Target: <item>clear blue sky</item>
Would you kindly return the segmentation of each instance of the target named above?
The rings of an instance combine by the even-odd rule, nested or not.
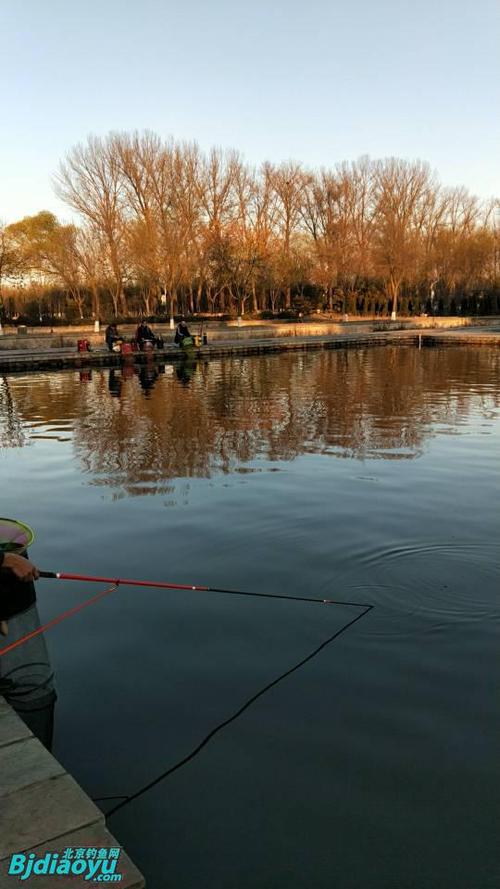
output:
[[[500,195],[500,7],[498,0],[233,0],[143,0],[130,4],[123,0],[0,0],[0,37],[2,92],[0,127],[0,218],[10,221],[45,208],[69,216],[53,195],[50,178],[67,149],[91,133],[149,128],[165,136],[198,141],[203,149],[215,145],[238,148],[251,164],[295,158],[310,166],[326,166],[367,153],[373,157],[395,156],[427,159],[446,184],[463,184],[482,196]]]

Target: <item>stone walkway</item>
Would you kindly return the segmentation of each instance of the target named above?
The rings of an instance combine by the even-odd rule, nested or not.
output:
[[[0,696],[0,889],[11,889],[15,885],[22,885],[18,877],[8,874],[11,855],[18,853],[34,853],[41,858],[48,852],[58,852],[60,856],[67,847],[100,849],[105,848],[120,848],[120,843],[107,831],[104,815],[62,766],[32,734],[26,725]],[[32,881],[38,889],[82,889],[93,883],[74,875],[56,877],[39,875]],[[121,851],[116,870],[123,875],[119,885],[124,889],[140,889],[146,885],[144,879],[127,855]]]
[[[193,349],[189,354],[206,360],[228,356],[271,353],[300,350],[346,348],[359,348],[372,346],[401,344],[424,345],[500,345],[500,328],[463,327],[452,329],[392,330],[388,331],[360,333],[347,333],[325,336],[320,335],[255,338],[244,340],[217,340],[208,345]],[[80,354],[73,348],[58,348],[42,351],[14,350],[0,352],[0,371],[7,372],[67,368],[76,369],[97,366],[120,366],[125,362],[142,364],[153,361],[176,362],[186,354],[173,344],[168,344],[164,349],[149,353],[133,353],[123,356],[101,348]]]

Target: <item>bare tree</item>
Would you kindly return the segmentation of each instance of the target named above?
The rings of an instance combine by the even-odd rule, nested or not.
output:
[[[92,296],[94,315],[99,313],[99,295],[109,290],[115,313],[126,313],[125,282],[130,294],[139,289],[145,313],[155,312],[160,292],[169,299],[171,317],[178,307],[191,312],[203,309],[244,312],[248,304],[255,311],[300,303],[308,286],[332,310],[342,302],[383,310],[389,300],[395,317],[399,301],[405,310],[411,297],[415,306],[435,297],[436,287],[440,296],[497,285],[499,261],[498,234],[494,214],[464,189],[444,190],[425,164],[394,159],[372,161],[368,157],[309,173],[297,163],[264,164],[257,172],[247,166],[237,152],[214,149],[205,155],[195,143],[177,143],[147,131],[143,133],[113,133],[104,139],[93,139],[71,150],[57,177],[58,194],[82,217],[85,234],[72,237],[62,226],[57,234],[60,252],[64,237],[66,273],[71,269],[70,257],[77,252],[73,271],[64,285],[71,297],[77,272]]]
[[[88,223],[77,230],[76,247],[83,280],[92,295],[92,314],[95,319],[99,319],[101,315],[100,291],[105,285],[109,276],[107,266],[107,251],[102,235],[94,225]]]
[[[422,231],[422,206],[427,201],[429,193],[435,186],[428,165],[417,161],[411,163],[393,158],[375,163],[374,174],[374,188],[376,223],[376,232],[373,249],[374,258],[377,267],[385,278],[387,290],[392,306],[392,318],[396,317],[399,293],[404,279],[413,270]]]
[[[302,217],[301,212],[305,186],[305,179],[300,163],[288,162],[276,168],[266,164],[265,175],[269,177],[275,200],[277,225],[281,246],[282,255],[280,263],[285,291],[285,308],[291,308],[291,291],[293,275],[293,268],[292,253],[293,239],[299,228]]]
[[[58,196],[96,228],[103,233],[108,251],[108,257],[114,280],[114,289],[112,296],[115,315],[120,311],[126,315],[127,307],[123,286],[124,274],[123,246],[124,240],[123,195],[123,181],[121,168],[114,146],[114,140],[112,135],[105,140],[92,136],[88,138],[86,145],[78,145],[68,152],[65,162],[61,163],[59,172],[55,177],[55,189]]]
[[[21,275],[25,267],[24,258],[16,243],[15,238],[9,228],[0,219],[0,332],[2,331],[3,299],[2,285],[4,280],[13,281]]]

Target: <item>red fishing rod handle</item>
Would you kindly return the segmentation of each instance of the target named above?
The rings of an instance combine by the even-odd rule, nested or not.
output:
[[[161,582],[145,581],[133,579],[119,578],[76,574],[72,573],[40,571],[38,575],[42,578],[48,578],[86,582],[107,583],[117,585],[123,585],[147,587],[164,589],[201,591],[208,592],[210,588],[203,586],[180,584]]]

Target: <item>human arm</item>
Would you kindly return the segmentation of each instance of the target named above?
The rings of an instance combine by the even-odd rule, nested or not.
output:
[[[14,553],[0,551],[0,568],[4,568],[11,570],[18,579],[26,582],[35,580],[39,577],[39,573],[37,567],[27,559]]]

